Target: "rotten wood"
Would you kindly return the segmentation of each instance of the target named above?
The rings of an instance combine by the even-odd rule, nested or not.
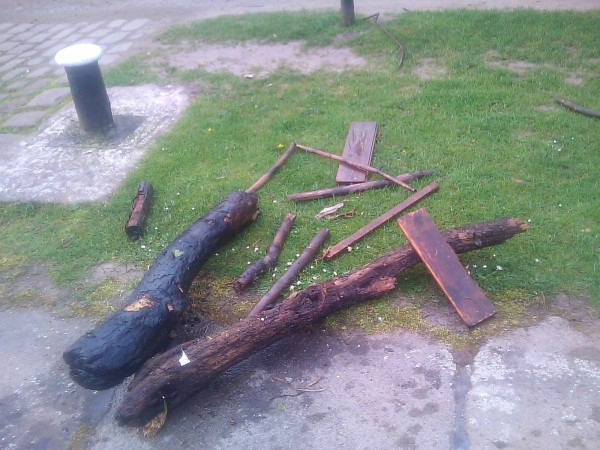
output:
[[[136,194],[132,203],[132,209],[125,226],[125,231],[128,237],[134,241],[140,238],[144,231],[144,227],[147,217],[153,192],[153,188],[151,184],[143,180],[138,183],[136,190]]]
[[[246,318],[204,338],[189,341],[147,361],[130,384],[117,410],[117,421],[122,425],[138,427],[144,425],[165,409],[165,403],[172,410],[208,385],[216,376],[271,344],[335,311],[379,296],[393,289],[396,283],[394,277],[421,261],[411,246],[407,244],[388,253],[351,273],[310,286],[291,295],[286,299],[258,315]],[[527,223],[514,218],[508,218],[452,229],[443,233],[444,238],[457,254],[499,244],[527,229]],[[178,362],[184,350],[191,362],[183,366]]]
[[[600,118],[600,110],[596,110],[587,108],[571,102],[563,98],[557,97],[557,102],[563,106],[575,112],[591,117]]]
[[[372,189],[380,189],[395,184],[386,179],[378,180],[325,189],[287,195],[288,199],[295,202],[300,202],[337,196],[347,195]],[[432,174],[432,170],[421,170],[400,175],[395,177],[397,179],[405,182],[424,177]]]
[[[438,190],[439,186],[438,182],[433,182],[417,192],[402,202],[357,231],[351,235],[325,251],[323,255],[323,259],[331,259],[343,252],[370,233],[401,213]]]
[[[258,280],[259,276],[268,269],[274,267],[277,263],[281,250],[292,228],[297,216],[288,212],[275,233],[273,241],[267,248],[266,254],[263,258],[248,266],[237,279],[234,284],[235,291],[241,291]]]
[[[287,150],[267,172],[263,175],[251,186],[244,192],[249,193],[254,193],[267,183],[272,177],[282,166],[288,158],[289,158],[296,148],[296,143],[291,143]]]
[[[398,224],[419,256],[462,319],[468,326],[472,327],[493,316],[496,312],[494,307],[483,291],[467,272],[453,250],[448,244],[425,209],[422,208],[398,219]]]
[[[230,194],[218,205],[195,222],[168,245],[155,260],[122,309],[110,315],[67,348],[62,355],[69,367],[71,378],[85,388],[97,390],[107,389],[116,385],[133,373],[148,359],[164,349],[170,334],[187,305],[186,295],[199,270],[217,248],[248,225],[256,217],[258,198],[254,193],[235,192]]]
[[[342,155],[343,159],[365,165],[370,165],[375,145],[378,127],[376,122],[352,122],[346,140]],[[367,171],[348,166],[341,162],[336,177],[337,184],[347,184],[362,183],[367,181],[368,175]]]
[[[249,313],[249,317],[257,315],[277,299],[283,290],[289,287],[300,273],[312,259],[329,236],[329,232],[327,228],[322,228],[314,237],[296,260],[292,263],[278,280],[274,284],[269,290],[257,303]]]
[[[297,148],[301,149],[308,152],[312,153],[331,159],[338,161],[355,168],[369,172],[375,173],[392,182],[412,192],[416,192],[416,189],[412,187],[406,183],[392,176],[387,174],[380,170],[370,166],[362,164],[347,160],[337,155],[332,154],[316,149],[303,145],[297,144]]]

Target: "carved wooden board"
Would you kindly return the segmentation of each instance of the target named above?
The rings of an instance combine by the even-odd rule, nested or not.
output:
[[[414,249],[433,276],[437,283],[455,308],[464,322],[469,326],[474,326],[495,314],[496,310],[477,283],[471,278],[452,249],[448,244],[425,209],[422,208],[398,219],[398,224]]]
[[[345,159],[365,165],[370,165],[373,153],[377,132],[377,123],[373,122],[353,122],[350,126],[342,156]],[[337,172],[336,181],[339,184],[346,184],[361,183],[367,181],[368,172],[353,168],[341,163]]]

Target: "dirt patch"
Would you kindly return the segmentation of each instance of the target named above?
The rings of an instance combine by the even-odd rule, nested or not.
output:
[[[170,66],[183,70],[201,69],[211,73],[222,72],[228,72],[241,77],[264,77],[280,67],[287,67],[305,74],[321,70],[339,73],[357,67],[364,67],[367,63],[366,59],[355,54],[348,48],[332,46],[304,49],[301,42],[280,43],[272,44],[259,44],[252,41],[238,44],[198,44],[202,48],[164,48]]]
[[[444,67],[437,64],[436,60],[432,58],[423,58],[419,62],[413,70],[413,74],[414,73],[422,80],[427,80],[443,78],[447,75],[447,71]]]

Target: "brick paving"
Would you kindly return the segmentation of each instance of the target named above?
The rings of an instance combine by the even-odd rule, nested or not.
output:
[[[63,68],[56,65],[54,55],[61,49],[77,43],[95,43],[103,49],[103,56],[99,62],[102,69],[117,64],[125,58],[128,52],[135,48],[136,43],[152,35],[158,29],[158,23],[145,18],[136,19],[73,23],[0,23],[0,135],[29,134],[55,111],[56,107],[69,100],[68,85]]]

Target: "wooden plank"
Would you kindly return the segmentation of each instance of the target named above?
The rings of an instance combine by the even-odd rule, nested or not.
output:
[[[405,200],[371,222],[340,242],[326,250],[323,255],[323,259],[330,259],[345,251],[368,234],[378,228],[385,223],[428,196],[434,192],[439,188],[438,182],[433,182],[417,192]]]
[[[446,241],[425,209],[422,208],[398,219],[398,224],[414,249],[435,279],[437,283],[455,308],[464,322],[469,326],[474,326],[495,314],[496,310],[477,283],[471,278],[452,249]]]
[[[353,122],[350,126],[342,156],[344,159],[366,165],[370,165],[373,153],[378,128],[376,122]],[[368,173],[362,170],[350,167],[341,163],[336,176],[336,182],[339,184],[349,184],[367,182]]]

